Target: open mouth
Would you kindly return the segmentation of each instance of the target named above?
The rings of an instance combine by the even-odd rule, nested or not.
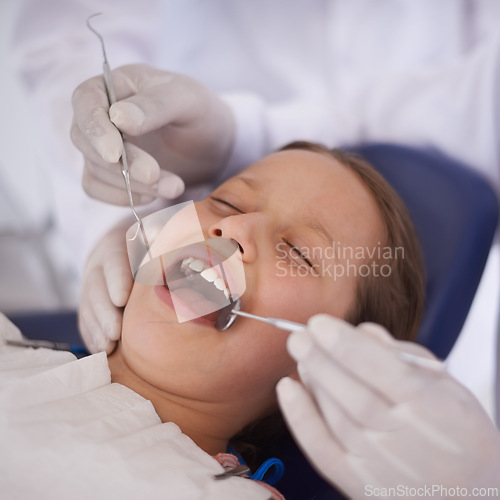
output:
[[[185,248],[178,252],[173,252],[161,257],[165,274],[166,287],[169,291],[180,323],[182,322],[202,317],[209,321],[214,327],[220,309],[221,309],[237,298],[232,296],[225,267],[221,265],[224,260],[223,256],[219,255],[205,247],[198,245],[196,249],[194,245]]]
[[[211,302],[215,305],[224,305],[227,301],[229,297],[228,285],[224,278],[220,274],[217,268],[212,267],[202,260],[194,257],[187,257],[176,263],[166,274],[167,287],[170,292],[178,296],[183,300],[188,297],[194,294],[199,295],[204,300]]]

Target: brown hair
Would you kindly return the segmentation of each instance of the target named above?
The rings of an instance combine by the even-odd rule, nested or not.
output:
[[[371,273],[365,278],[358,278],[356,301],[345,320],[355,325],[368,321],[377,323],[385,327],[395,338],[409,340],[415,337],[422,314],[424,302],[424,276],[419,242],[412,222],[404,203],[396,192],[381,175],[360,155],[338,149],[330,150],[319,144],[303,141],[296,141],[285,146],[278,151],[298,149],[319,153],[333,158],[355,173],[371,193],[379,209],[386,234],[381,246],[404,249],[404,258],[395,258],[383,262],[391,267],[387,277],[376,277]],[[232,446],[240,452],[251,466],[264,458],[259,456],[259,451],[286,432],[286,427],[279,412],[250,424],[231,440]]]

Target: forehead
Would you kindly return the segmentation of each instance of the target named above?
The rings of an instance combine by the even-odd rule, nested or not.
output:
[[[378,207],[373,195],[357,174],[334,158],[320,153],[301,150],[288,150],[275,153],[259,161],[242,172],[241,176],[254,183],[254,187],[269,205],[287,214],[292,218],[305,217],[317,220],[334,234],[333,238],[347,237],[351,240],[363,240],[363,244],[380,238],[383,233],[381,218]]]
[[[314,186],[318,187],[325,186],[325,194],[341,189],[349,188],[361,183],[359,179],[346,167],[334,158],[320,153],[297,149],[277,152],[272,154],[253,164],[244,171],[247,176],[261,179],[272,191],[280,191],[280,186],[291,189],[295,192],[309,192],[309,187]]]

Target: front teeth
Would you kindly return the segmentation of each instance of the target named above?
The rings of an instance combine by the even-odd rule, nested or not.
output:
[[[201,260],[194,260],[188,264],[189,268],[197,272],[201,272],[204,269],[205,265]]]
[[[220,279],[216,271],[212,268],[207,268],[209,269],[205,269],[200,273],[202,277],[206,280],[210,282],[214,282],[220,280]]]
[[[183,260],[181,264],[181,270],[187,277],[193,274],[190,270],[194,271],[199,274],[207,281],[214,284],[214,285],[218,290],[223,291],[225,297],[229,299],[229,293],[226,287],[225,281],[219,276],[215,269],[207,267],[204,261],[190,257]]]
[[[181,264],[181,270],[185,275],[190,263],[191,264],[195,259],[193,257],[189,257],[189,258],[183,260]]]
[[[218,278],[214,281],[214,286],[215,284],[216,288],[220,290],[224,290],[226,287],[225,288],[225,283],[223,279],[222,278]]]

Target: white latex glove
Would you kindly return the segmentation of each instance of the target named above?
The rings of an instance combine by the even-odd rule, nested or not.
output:
[[[73,143],[84,155],[83,185],[86,192],[96,199],[119,205],[127,205],[128,201],[118,163],[122,153],[122,142],[117,127],[126,135],[126,146],[135,204],[148,203],[158,197],[174,199],[184,192],[184,183],[191,185],[208,181],[221,171],[228,159],[231,151],[234,133],[234,122],[232,113],[224,102],[205,86],[188,77],[137,64],[120,67],[112,72],[116,95],[118,101],[108,109],[108,104],[103,77],[98,76],[85,81],[74,91],[73,98],[74,117],[71,132]]]
[[[470,495],[474,487],[500,487],[500,435],[474,396],[443,370],[439,362],[423,346],[394,340],[381,326],[366,323],[355,328],[341,320],[319,314],[309,321],[307,331],[292,333],[288,342],[289,351],[297,361],[302,384],[289,378],[281,379],[277,388],[279,402],[292,433],[310,461],[325,479],[338,487],[351,498],[384,497],[382,487],[419,488],[436,485],[446,488],[466,487]],[[400,358],[401,351],[432,360],[427,367],[415,365]],[[440,498],[447,495],[434,492],[434,496]]]
[[[121,224],[107,233],[97,245],[88,258],[85,269],[79,307],[78,322],[81,335],[88,350],[92,353],[105,351],[109,354],[113,351],[121,334],[123,312],[122,307],[126,304],[133,285],[133,279],[129,263],[125,238],[126,229],[132,224],[131,220]]]

